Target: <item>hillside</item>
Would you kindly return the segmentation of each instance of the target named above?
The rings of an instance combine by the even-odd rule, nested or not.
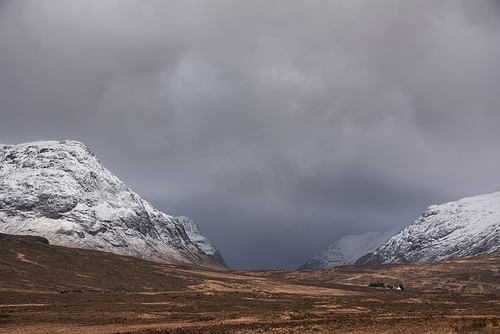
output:
[[[392,230],[387,232],[369,232],[362,235],[350,235],[343,237],[326,248],[326,249],[309,260],[296,270],[316,270],[325,269],[333,267],[353,264],[362,256],[374,250],[389,239],[392,236],[398,232],[397,230]]]
[[[408,263],[417,262],[429,262],[446,260],[455,257],[483,254],[500,251],[500,192],[470,197],[438,205],[433,205],[427,208],[411,225],[404,229],[372,252],[367,254],[358,260],[356,264]]]
[[[47,238],[51,244],[73,247],[99,250],[124,255],[128,255],[164,263],[174,263],[207,268],[221,268],[221,266],[210,258],[190,241],[181,223],[174,217],[159,211],[129,188],[117,177],[103,166],[99,160],[87,146],[77,141],[44,141],[15,145],[0,145],[0,232],[12,234],[37,235]]]

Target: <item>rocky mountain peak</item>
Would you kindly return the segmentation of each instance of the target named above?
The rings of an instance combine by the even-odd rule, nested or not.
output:
[[[490,194],[480,195],[429,207],[409,226],[383,244],[375,250],[360,258],[355,264],[409,263],[414,262],[431,262],[449,259],[453,257],[474,255],[494,252],[500,250],[500,192]]]
[[[0,233],[37,235],[47,238],[51,244],[100,250],[125,255],[129,255],[155,261],[209,267],[218,266],[190,241],[183,227],[176,218],[160,212],[134,192],[103,166],[99,160],[84,143],[69,140],[69,141],[47,141],[13,145],[0,145]]]

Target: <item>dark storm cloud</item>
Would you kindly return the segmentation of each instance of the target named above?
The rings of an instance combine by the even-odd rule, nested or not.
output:
[[[499,168],[500,80],[500,8],[497,1],[292,1],[280,2],[246,1],[53,1],[0,1],[0,142],[16,143],[42,139],[76,139],[85,142],[111,171],[163,212],[193,217],[207,236],[220,248],[230,267],[251,269],[280,267],[295,268],[345,234],[387,230],[408,225],[428,205],[477,194],[500,190],[497,174]]]

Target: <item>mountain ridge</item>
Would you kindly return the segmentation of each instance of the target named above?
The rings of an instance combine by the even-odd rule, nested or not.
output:
[[[369,232],[362,235],[348,235],[331,244],[324,250],[309,260],[296,270],[318,270],[345,265],[352,265],[362,256],[374,250],[400,230],[398,229],[394,229],[386,232]]]
[[[65,246],[100,250],[117,254],[134,256],[158,262],[173,263],[210,268],[223,269],[220,265],[211,259],[190,241],[181,223],[174,217],[159,211],[129,188],[117,177],[104,167],[91,150],[83,143],[71,140],[64,141],[43,141],[12,145],[0,145],[0,232],[11,234],[37,235],[47,238],[51,244]]]
[[[191,218],[184,216],[180,216],[176,217],[183,226],[190,240],[200,249],[211,258],[222,265],[227,267],[222,255],[217,247],[214,246],[209,239],[204,236],[201,232],[199,226]]]
[[[391,238],[375,250],[365,255],[354,263],[359,265],[366,264],[406,263],[419,262],[432,262],[446,260],[451,258],[489,253],[500,250],[500,192],[468,197],[438,205],[431,205],[409,226]]]

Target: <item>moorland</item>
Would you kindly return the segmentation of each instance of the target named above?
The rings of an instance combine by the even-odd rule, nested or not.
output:
[[[500,333],[500,252],[439,262],[366,266],[345,266],[316,271],[269,270],[263,271],[207,270],[150,262],[136,258],[95,251],[49,245],[44,237],[0,235],[0,333],[245,333]],[[379,287],[368,287],[373,282],[382,282],[386,285],[403,285],[405,289],[401,291]]]

